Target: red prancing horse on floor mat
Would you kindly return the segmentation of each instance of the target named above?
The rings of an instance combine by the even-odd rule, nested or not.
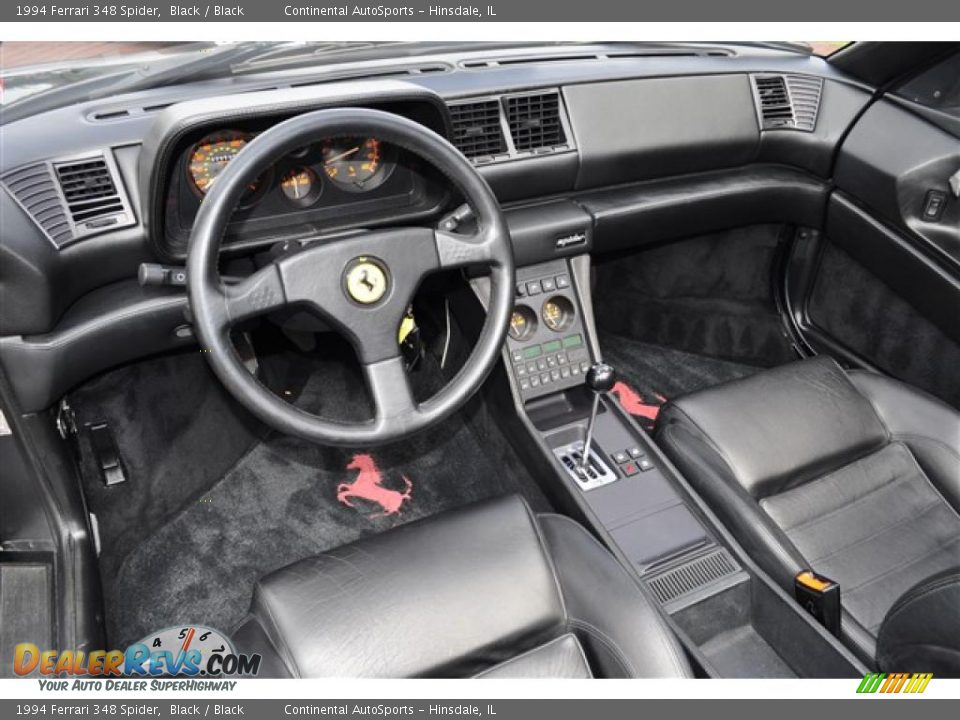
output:
[[[612,394],[616,395],[622,407],[631,415],[646,418],[650,420],[656,420],[660,410],[662,403],[666,402],[667,398],[655,393],[655,397],[659,400],[659,404],[648,404],[644,402],[642,397],[633,389],[621,381],[617,381],[611,390]]]
[[[368,454],[355,454],[345,469],[350,470],[358,470],[358,475],[352,483],[340,483],[337,489],[337,500],[350,508],[355,507],[349,498],[358,498],[379,504],[384,512],[374,514],[370,517],[381,517],[397,514],[405,501],[410,499],[413,486],[411,482],[406,476],[401,476],[406,486],[403,492],[383,486],[383,476],[372,456]]]

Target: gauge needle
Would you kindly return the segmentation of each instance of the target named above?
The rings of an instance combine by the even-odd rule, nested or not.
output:
[[[324,164],[328,165],[351,155],[359,151],[361,146],[357,146],[353,148],[339,154],[331,158],[324,160]]]

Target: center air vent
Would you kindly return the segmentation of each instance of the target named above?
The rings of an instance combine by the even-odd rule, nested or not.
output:
[[[780,129],[792,129],[812,132],[816,125],[823,82],[821,78],[797,75],[754,75],[753,81],[761,126],[763,130]]]
[[[559,91],[555,90],[469,99],[450,103],[449,108],[453,130],[453,143],[476,164],[482,164],[574,150],[565,112]]]
[[[566,135],[561,118],[560,100],[558,91],[544,94],[512,96],[505,97],[505,106],[507,119],[515,149],[520,153],[545,149],[557,148],[566,144]]]
[[[454,144],[469,159],[488,158],[507,153],[507,149],[501,123],[500,102],[494,99],[450,105]]]
[[[136,222],[119,178],[111,153],[98,152],[93,154],[68,160],[45,162],[18,169],[4,175],[3,184],[44,233],[58,248],[89,235],[132,225]]]

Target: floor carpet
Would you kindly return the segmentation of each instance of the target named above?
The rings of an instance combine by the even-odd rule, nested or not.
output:
[[[664,402],[695,391],[760,372],[761,368],[651,344],[608,332],[600,332],[600,345],[604,360],[614,366],[622,385],[615,387],[614,393],[627,410],[633,414],[644,429],[652,430],[659,408]]]
[[[224,411],[203,418],[211,400],[204,399],[195,358],[172,359],[109,379],[90,389],[83,398],[87,417],[105,416],[104,403],[110,387],[124,400],[129,425],[118,429],[118,444],[132,475],[125,485],[104,489],[94,473],[85,480],[92,510],[101,518],[101,565],[109,646],[122,647],[164,627],[186,623],[205,624],[229,633],[236,628],[248,609],[255,581],[266,573],[300,559],[407,522],[493,496],[520,492],[538,512],[552,508],[507,442],[479,395],[445,422],[406,441],[372,449],[329,448],[272,433],[262,437],[240,432]],[[369,410],[356,369],[338,359],[316,363],[311,374],[283,372],[293,388],[288,392],[297,405],[342,419],[367,417]],[[189,406],[197,415],[186,419],[182,407],[188,400],[183,391],[169,392],[169,403],[158,392],[151,392],[149,412],[136,397],[136,387],[176,386],[175,364],[192,378],[197,397]],[[188,448],[190,452],[172,456],[161,447],[151,451],[164,464],[160,475],[132,452],[146,453],[143,427],[134,432],[136,408],[141,417],[151,417],[151,437],[169,441],[168,449]],[[338,488],[356,481],[362,472],[380,474],[385,506],[359,497],[338,498]],[[439,381],[428,357],[413,381],[419,396]],[[223,468],[223,445],[236,452],[231,467]],[[220,475],[211,478],[203,449],[214,459]],[[185,479],[181,489],[173,481],[176,468]],[[217,422],[225,435],[218,438]]]

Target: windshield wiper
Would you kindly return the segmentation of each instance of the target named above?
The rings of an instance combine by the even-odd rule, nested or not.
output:
[[[175,83],[221,76],[234,65],[263,53],[266,47],[275,47],[275,43],[255,42],[241,45],[225,45],[173,55],[152,62],[140,64],[136,69],[129,69],[96,77],[37,93],[0,108],[0,125],[68,105]]]

